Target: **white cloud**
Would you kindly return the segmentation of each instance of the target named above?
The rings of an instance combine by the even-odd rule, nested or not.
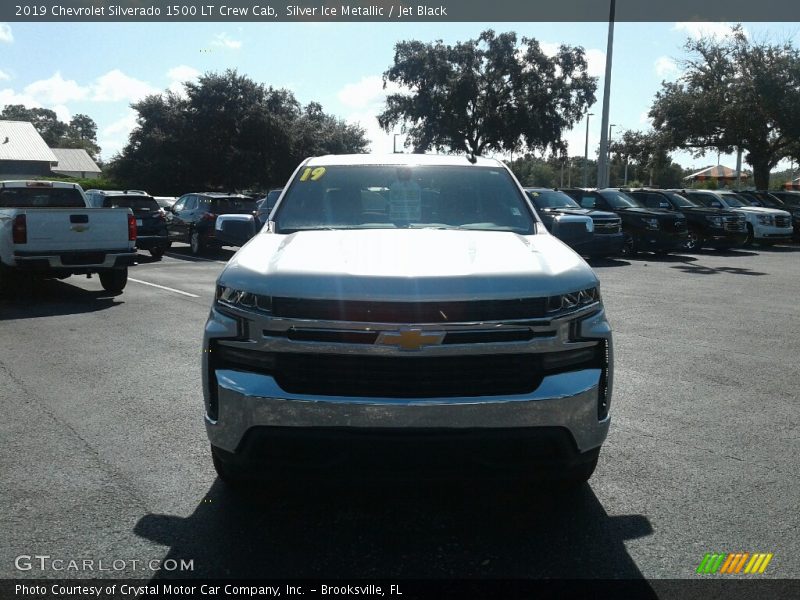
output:
[[[672,30],[681,31],[695,39],[700,39],[706,37],[715,37],[720,38],[730,36],[732,24],[725,22],[695,22],[677,22],[674,26]],[[746,29],[744,31],[745,35],[749,35]]]
[[[129,133],[138,125],[136,120],[138,113],[130,108],[123,116],[100,130],[98,138],[98,142],[102,149],[102,154],[103,158],[108,159],[121,150],[128,140]]]
[[[10,27],[7,23],[0,23],[0,42],[7,43],[13,43],[14,39],[12,31]]]
[[[360,110],[369,107],[378,109],[382,109],[386,96],[390,94],[402,92],[403,88],[394,82],[387,82],[387,86],[384,90],[382,76],[374,75],[361,78],[360,82],[347,84],[338,92],[337,96],[341,103],[349,108]]]
[[[87,88],[81,86],[74,80],[65,80],[58,71],[53,76],[48,79],[35,81],[24,88],[25,94],[36,99],[44,104],[63,104],[72,101],[85,99],[89,93]]]
[[[166,74],[170,81],[168,89],[174,93],[182,96],[185,92],[184,83],[197,80],[201,73],[201,72],[194,68],[186,65],[180,65],[170,69]]]
[[[664,78],[671,78],[678,74],[680,70],[674,59],[666,56],[660,56],[655,62],[655,71],[658,76]]]
[[[215,35],[213,40],[210,42],[214,46],[221,47],[234,50],[238,50],[243,46],[241,41],[230,38],[226,32],[222,32],[222,33]]]
[[[50,107],[56,114],[59,120],[65,123],[69,123],[72,118],[72,114],[68,107],[62,104],[58,104]]]
[[[603,51],[596,49],[586,50],[587,67],[587,71],[590,76],[602,77],[605,73],[606,53]]]
[[[0,71],[0,81],[4,80],[8,80],[11,79],[11,76],[5,72],[1,70]]]
[[[123,101],[134,102],[139,100],[150,94],[159,92],[149,84],[145,82],[129,76],[118,69],[114,69],[96,79],[94,84],[92,84],[92,100],[97,101]]]
[[[26,94],[18,94],[12,88],[8,88],[0,90],[0,106],[12,104],[22,105],[28,108],[40,108],[42,105],[37,100]]]

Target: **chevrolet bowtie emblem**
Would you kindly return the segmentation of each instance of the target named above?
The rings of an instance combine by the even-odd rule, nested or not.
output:
[[[395,346],[402,350],[411,351],[420,350],[423,346],[440,345],[443,341],[446,333],[442,331],[424,331],[420,329],[403,329],[398,331],[384,331],[380,333],[375,343],[383,345]]]

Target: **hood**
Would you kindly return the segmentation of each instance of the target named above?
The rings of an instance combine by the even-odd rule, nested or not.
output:
[[[584,216],[588,216],[594,219],[597,218],[619,218],[616,214],[609,212],[591,209],[566,207],[562,208],[554,208],[542,209],[546,212],[553,214],[560,214]]]
[[[264,295],[318,299],[337,299],[391,301],[506,299],[555,295],[598,285],[597,277],[583,259],[556,238],[544,232],[536,235],[520,235],[509,232],[401,229],[397,230],[358,230],[302,231],[286,235],[266,232],[256,236],[236,253],[219,277],[220,284]]]
[[[701,215],[725,217],[735,216],[736,214],[730,209],[726,209],[706,207],[682,207],[678,211]]]
[[[623,213],[649,218],[663,218],[678,219],[682,218],[682,215],[677,214],[673,211],[657,208],[633,207],[628,207],[624,208],[614,209],[620,212],[625,212]]]
[[[785,216],[789,215],[790,216],[788,212],[783,210],[761,207],[749,206],[747,207],[743,207],[731,208],[732,211],[753,214],[763,214],[775,216]]]

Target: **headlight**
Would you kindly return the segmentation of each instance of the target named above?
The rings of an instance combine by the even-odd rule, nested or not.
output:
[[[569,310],[574,310],[599,302],[601,299],[600,292],[598,287],[594,287],[577,291],[577,292],[548,297],[548,304],[547,308],[548,312],[552,313]]]
[[[757,219],[759,224],[766,225],[773,225],[774,221],[774,217],[771,215],[757,215]]]
[[[255,294],[218,284],[215,295],[216,301],[220,304],[236,308],[248,310],[258,310],[266,312],[271,312],[272,308],[272,297],[268,296]]]
[[[719,228],[723,227],[723,218],[719,216],[706,216],[707,219],[710,223],[712,227]]]
[[[642,218],[643,223],[647,229],[655,230],[659,230],[659,224],[658,219],[654,218]]]

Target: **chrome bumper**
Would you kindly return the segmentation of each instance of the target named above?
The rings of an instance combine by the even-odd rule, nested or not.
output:
[[[297,396],[283,392],[270,376],[227,370],[216,370],[219,407],[218,420],[205,419],[208,436],[213,445],[234,453],[248,430],[256,426],[290,427],[421,428],[515,428],[556,426],[568,429],[581,453],[600,446],[608,433],[610,416],[599,422],[597,414],[600,369],[587,369],[545,377],[538,389],[530,394],[505,397],[476,397],[403,400],[394,398],[356,398],[329,396]]]

